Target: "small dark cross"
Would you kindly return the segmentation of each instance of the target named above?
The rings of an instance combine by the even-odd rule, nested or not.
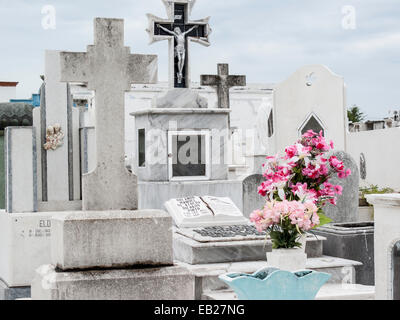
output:
[[[169,1],[163,0],[167,10],[168,15],[168,19],[163,19],[150,14],[147,15],[149,19],[149,27],[147,30],[151,38],[151,43],[157,41],[170,40],[170,82],[176,88],[187,88],[190,86],[188,40],[194,41],[206,46],[210,46],[209,39],[209,35],[211,32],[208,22],[209,18],[189,22],[189,16],[195,1],[183,0],[171,0]],[[171,45],[173,39],[173,46]]]
[[[212,86],[216,87],[218,98],[218,108],[223,108],[230,109],[230,100],[229,91],[231,87],[240,86],[246,86],[246,76],[238,75],[229,75],[229,64],[218,64],[218,75],[201,75],[201,85]]]

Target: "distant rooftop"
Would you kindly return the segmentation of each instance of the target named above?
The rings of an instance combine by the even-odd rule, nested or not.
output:
[[[15,87],[17,86],[19,82],[1,82],[0,80],[0,87]]]

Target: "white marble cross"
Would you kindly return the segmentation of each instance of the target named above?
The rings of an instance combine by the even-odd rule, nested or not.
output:
[[[230,109],[230,104],[229,91],[231,87],[238,86],[246,86],[246,76],[233,75],[229,75],[229,64],[218,64],[218,75],[201,75],[201,85],[211,86],[215,86],[217,88],[218,102],[218,108],[223,108]]]
[[[75,53],[61,52],[61,81],[68,82],[87,82],[88,90],[95,90],[96,120],[95,126],[96,134],[96,157],[97,165],[95,170],[82,176],[82,190],[83,210],[137,210],[137,177],[125,168],[125,151],[124,144],[125,140],[124,119],[125,112],[124,103],[125,92],[131,89],[131,84],[135,83],[148,84],[157,82],[157,55],[146,55],[130,54],[130,49],[124,46],[124,21],[120,19],[95,18],[94,22],[95,36],[94,45],[87,46],[87,53]]]

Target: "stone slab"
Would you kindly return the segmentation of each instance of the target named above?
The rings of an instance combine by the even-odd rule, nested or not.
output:
[[[49,201],[45,202],[39,201],[38,204],[38,211],[40,212],[71,211],[77,211],[82,210],[82,201],[80,200],[76,200],[72,201]]]
[[[357,285],[328,284],[327,284],[325,284],[318,293],[315,300],[375,300],[375,287],[371,286]],[[223,290],[219,291],[213,291],[207,292],[202,295],[202,300],[227,300],[231,301],[233,300],[237,300],[237,296],[233,291],[227,290]]]
[[[227,115],[231,113],[231,110],[223,109],[212,108],[200,109],[192,108],[194,109],[186,108],[159,108],[155,109],[147,109],[135,111],[130,113],[130,115],[136,117],[140,116],[155,115],[173,115],[178,116],[176,115],[193,114],[210,114],[219,115],[217,114]]]
[[[169,267],[141,269],[106,270],[96,270],[73,272],[56,272],[55,267],[51,265],[44,265],[37,270],[37,275],[32,284],[32,299],[35,300],[194,300],[195,277],[186,268],[174,266]]]
[[[55,217],[52,221],[53,228],[52,263],[62,270],[103,268],[119,268],[137,265],[149,266],[168,265],[173,265],[172,238],[172,219],[166,212],[159,210],[144,210],[140,211],[89,211],[71,212]]]
[[[315,230],[314,232],[319,235],[328,238],[323,249],[324,254],[326,255],[359,261],[363,263],[363,265],[356,268],[356,283],[366,285],[375,285],[374,272],[374,222],[364,222],[362,223],[345,223],[326,225]]]
[[[36,154],[36,130],[32,127],[7,127],[5,130],[5,157],[6,195],[6,211],[10,213],[14,213],[33,212],[37,211],[37,178],[36,173],[37,169]]]
[[[52,213],[14,213],[10,214],[0,210],[0,278],[10,287],[19,287],[30,286],[32,280],[35,274],[35,269],[41,265],[51,263],[51,248],[52,231],[51,219]]]
[[[5,300],[18,300],[23,299],[30,298],[31,294],[31,292],[30,287],[21,287],[11,288],[7,286],[4,282],[0,280],[0,301]]]
[[[229,289],[227,285],[218,278],[219,275],[227,273],[253,273],[262,268],[267,266],[267,260],[259,260],[257,261],[238,262],[228,263],[219,263],[192,265],[182,262],[176,261],[176,265],[184,267],[191,271],[196,277],[196,299],[201,299],[202,293],[213,290],[225,290]],[[361,265],[360,262],[328,256],[324,256],[316,258],[307,258],[306,269],[332,274],[328,282],[334,284],[355,284],[355,267]]]
[[[343,194],[337,197],[337,205],[335,206],[328,204],[323,208],[325,215],[332,219],[334,223],[354,222],[358,221],[359,189],[359,170],[356,162],[350,155],[342,151],[338,151],[333,154],[341,161],[343,161],[345,167],[351,169],[351,175],[344,179],[339,179],[336,175],[329,180],[330,184],[343,186]]]
[[[201,96],[196,92],[189,89],[177,88],[176,89],[172,89],[168,91],[162,95],[156,98],[154,103],[156,108],[187,108],[191,109],[200,108],[208,108],[208,100]]]
[[[272,251],[272,244],[270,240],[252,240],[230,241],[225,242],[221,241],[209,242],[203,243],[174,232],[174,259],[191,264],[203,264],[212,263],[235,262],[262,260],[266,260],[266,253]],[[311,236],[307,239],[306,252],[310,258],[322,256],[323,244],[324,239],[326,238]]]
[[[258,194],[258,188],[265,179],[262,174],[254,174],[247,177],[243,180],[243,214],[248,218],[252,212],[257,209],[261,209],[265,204],[265,198]],[[262,157],[264,162],[265,162],[265,157]]]

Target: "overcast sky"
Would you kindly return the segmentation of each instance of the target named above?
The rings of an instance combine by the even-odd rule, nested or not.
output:
[[[247,75],[248,83],[275,83],[283,81],[299,67],[309,64],[324,64],[334,72],[344,77],[347,87],[347,106],[358,104],[369,118],[386,117],[388,110],[400,109],[400,0],[329,0],[198,0],[191,15],[193,20],[210,16],[213,32],[211,36],[212,47],[204,47],[196,43],[190,44],[192,79],[199,82],[199,74],[215,74],[217,63],[225,62],[230,64],[231,73]],[[93,17],[125,18],[125,42],[133,53],[151,53],[159,55],[159,81],[168,80],[168,47],[167,42],[159,42],[149,46],[148,42],[146,13],[152,13],[161,17],[167,17],[162,0],[0,0],[0,81],[20,81],[17,91],[18,98],[28,98],[32,93],[37,92],[41,82],[39,75],[44,73],[44,49],[76,51],[86,51],[86,45],[93,43]],[[56,10],[56,29],[43,29],[42,24],[42,7],[51,4]],[[341,10],[348,5],[355,7],[355,30],[353,21],[343,17],[352,17]]]

